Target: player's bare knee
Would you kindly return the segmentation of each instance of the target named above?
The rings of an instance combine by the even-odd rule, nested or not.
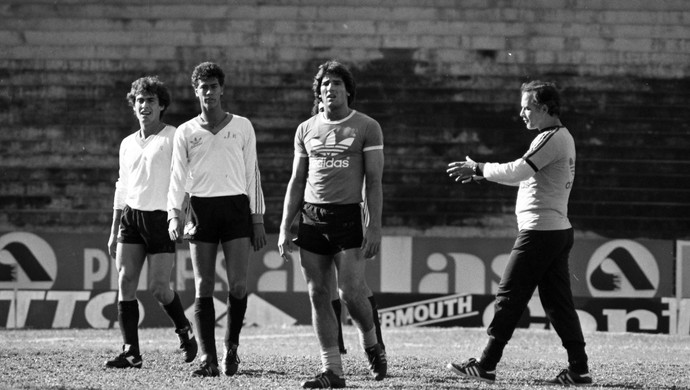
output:
[[[164,301],[167,298],[168,292],[170,289],[168,284],[160,281],[151,281],[148,288],[149,292],[160,302]]]
[[[366,284],[359,280],[344,280],[340,282],[339,288],[340,298],[345,301],[355,299],[357,299],[357,297],[365,295],[366,288]]]
[[[123,272],[120,272],[119,277],[118,284],[119,282],[120,289],[129,290],[134,286],[135,289],[138,282],[138,277],[136,278]]]
[[[344,285],[340,287],[340,298],[346,305],[349,302],[356,302],[360,300],[364,295],[364,289],[359,285]]]
[[[198,296],[205,297],[212,296],[214,291],[215,285],[214,280],[207,280],[195,280],[195,288]]]
[[[330,291],[328,287],[322,285],[318,285],[311,283],[308,286],[308,291],[311,301],[318,300],[326,300],[331,301],[331,295]]]
[[[229,294],[233,297],[237,299],[240,299],[244,297],[247,293],[247,288],[246,283],[236,283],[232,285],[231,285],[229,289]]]

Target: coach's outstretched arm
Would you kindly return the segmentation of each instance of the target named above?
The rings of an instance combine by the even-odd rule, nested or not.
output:
[[[452,178],[463,183],[467,183],[484,179],[501,184],[514,186],[518,186],[520,182],[528,179],[536,173],[536,170],[523,158],[507,163],[481,163],[473,161],[468,155],[465,161],[453,162],[449,163],[447,171],[448,175]]]

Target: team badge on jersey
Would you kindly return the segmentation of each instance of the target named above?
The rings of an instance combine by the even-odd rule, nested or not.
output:
[[[203,142],[203,141],[201,137],[194,137],[193,139],[189,141],[190,143],[190,149],[196,148],[196,147],[200,146]]]
[[[346,127],[347,128],[334,129],[327,133],[325,138],[323,141],[317,138],[310,139],[311,152],[313,156],[324,157],[334,157],[340,154],[349,148],[355,140],[356,130],[352,128]]]

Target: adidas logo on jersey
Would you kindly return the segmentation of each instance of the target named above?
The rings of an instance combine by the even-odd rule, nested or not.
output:
[[[190,149],[193,149],[199,146],[203,143],[203,141],[201,137],[194,137],[193,139],[189,141],[190,145]]]
[[[317,160],[316,161],[316,166],[320,168],[345,168],[349,167],[349,160],[337,160],[333,158],[321,158]]]
[[[331,130],[323,143],[318,139],[314,138],[310,140],[312,154],[318,156],[325,156],[332,157],[342,153],[350,147],[354,141],[355,137],[348,137],[339,142],[336,142],[336,130]]]

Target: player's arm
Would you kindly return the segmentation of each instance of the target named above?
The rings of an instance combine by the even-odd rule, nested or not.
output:
[[[308,172],[308,158],[299,154],[295,154],[293,161],[292,173],[287,187],[280,227],[278,246],[280,254],[285,260],[289,260],[289,255],[292,251],[292,246],[290,230],[292,223],[300,209],[302,207]]]
[[[177,241],[181,233],[181,218],[184,200],[188,184],[188,161],[185,138],[182,129],[178,128],[174,136],[172,157],[171,164],[170,182],[167,197],[167,206],[169,226],[168,228],[169,236],[172,241]]]
[[[382,178],[384,163],[384,157],[383,148],[366,151],[363,154],[365,174],[366,210],[368,215],[362,247],[363,256],[366,258],[374,257],[380,250],[382,231],[382,205],[383,201],[382,188]]]
[[[123,145],[121,144],[119,152],[119,174],[118,179],[115,185],[115,190],[113,202],[113,216],[108,243],[108,251],[111,257],[115,258],[116,254],[117,238],[123,209],[126,203],[125,202],[127,194],[128,170],[124,167],[125,151]]]
[[[536,169],[525,159],[521,158],[508,163],[486,163],[480,168],[483,176],[488,180],[504,184],[519,183],[532,177],[536,173]]]
[[[522,158],[516,160],[508,163],[483,163],[474,161],[469,157],[464,161],[451,162],[448,166],[447,172],[449,176],[457,181],[461,181],[465,183],[484,179],[506,185],[519,185],[520,182],[528,179],[533,176],[536,172],[535,168],[526,160]]]
[[[114,258],[116,257],[117,237],[119,229],[122,213],[122,209],[113,209],[113,219],[111,227],[111,231],[108,242],[108,251],[111,257]]]
[[[258,165],[258,161],[256,147],[256,139],[255,132],[251,124],[248,120],[247,136],[243,151],[243,155],[245,166],[245,179],[247,187],[246,190],[249,198],[252,223],[252,235],[251,239],[252,245],[255,251],[260,249],[266,245],[266,236],[263,217],[265,213],[265,203],[261,183],[261,177]]]

